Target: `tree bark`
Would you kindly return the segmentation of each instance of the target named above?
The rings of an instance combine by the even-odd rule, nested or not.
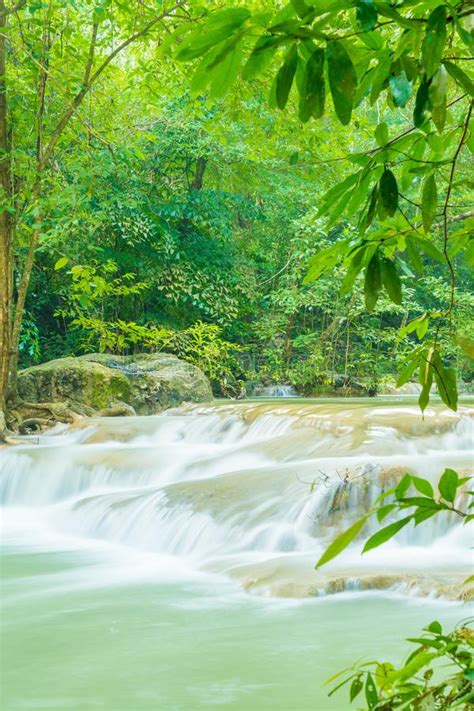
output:
[[[33,191],[33,201],[36,205],[35,223],[18,288],[16,304],[13,304],[13,249],[11,216],[3,207],[10,203],[12,194],[10,181],[11,159],[7,127],[7,99],[5,77],[6,51],[6,33],[0,33],[0,214],[0,415],[6,412],[7,398],[14,401],[17,397],[17,381],[18,349],[25,302],[37,248],[42,229],[43,217],[39,208],[41,202],[43,178],[59,140],[70,121],[95,83],[118,54],[134,42],[144,36],[164,19],[171,16],[181,5],[184,0],[176,0],[175,4],[168,10],[157,15],[146,25],[121,42],[94,70],[94,62],[98,31],[98,23],[93,21],[88,53],[81,87],[58,121],[46,142],[43,136],[43,118],[45,98],[45,87],[48,75],[47,53],[48,27],[43,37],[43,58],[40,64],[41,71],[38,98],[39,109],[37,117],[36,176]],[[5,6],[5,0],[0,0],[0,27],[5,28],[7,16],[19,10],[26,4],[26,0],[20,0],[8,10]]]
[[[4,0],[0,0],[0,414],[6,412],[6,404],[9,373],[9,363],[11,351],[12,319],[12,222],[9,210],[11,199],[11,155],[9,142],[7,117],[6,66],[6,43],[4,30],[6,26],[7,15]]]

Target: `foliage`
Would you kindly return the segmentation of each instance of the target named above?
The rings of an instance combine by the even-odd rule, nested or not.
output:
[[[175,331],[152,324],[141,325],[134,322],[127,322],[120,319],[113,322],[108,322],[101,319],[83,315],[79,315],[72,321],[72,325],[80,328],[82,333],[79,348],[86,352],[97,350],[119,354],[164,351],[174,354],[200,367],[215,386],[218,395],[233,396],[240,394],[242,386],[236,381],[235,374],[238,367],[236,360],[237,346],[221,337],[222,329],[217,325],[204,323],[200,321],[181,331]]]
[[[21,356],[26,356],[28,360],[34,363],[39,361],[41,357],[40,336],[38,326],[30,314],[26,314],[23,319],[20,335],[19,349]]]
[[[239,394],[241,386],[236,382],[235,373],[238,369],[236,358],[238,347],[222,338],[222,327],[215,324],[206,324],[200,321],[181,331],[174,330],[150,323],[141,324],[134,321],[126,321],[118,316],[121,309],[116,303],[126,297],[143,294],[150,286],[144,282],[136,282],[134,273],[127,273],[117,277],[118,267],[111,259],[102,264],[72,266],[68,273],[71,278],[71,288],[65,291],[65,305],[57,309],[55,315],[69,322],[71,329],[78,331],[77,349],[84,352],[95,351],[125,354],[146,351],[165,351],[173,353],[199,366],[215,385],[221,394],[232,395]],[[63,256],[55,264],[56,271],[65,268],[69,260]],[[115,320],[106,320],[111,316],[115,316]]]
[[[374,131],[375,147],[353,153],[348,158],[358,168],[327,191],[318,214],[326,217],[328,227],[345,216],[357,222],[357,234],[336,242],[314,255],[305,279],[308,283],[342,262],[346,273],[343,288],[350,291],[359,273],[363,272],[366,309],[371,312],[384,291],[394,304],[401,304],[403,296],[402,273],[421,272],[423,265],[420,252],[447,266],[451,290],[449,305],[445,311],[431,314],[431,319],[451,319],[455,301],[454,257],[462,252],[471,267],[473,254],[472,219],[453,231],[450,227],[450,214],[460,187],[454,180],[467,144],[472,144],[470,123],[474,82],[459,64],[467,62],[474,43],[466,19],[471,11],[463,4],[406,3],[396,7],[371,0],[357,3],[335,2],[329,5],[312,2],[291,2],[273,15],[237,8],[211,11],[201,28],[179,36],[175,56],[178,61],[200,60],[191,83],[195,93],[210,84],[210,96],[221,96],[236,79],[242,64],[242,79],[251,80],[275,70],[269,104],[285,110],[294,84],[301,122],[324,116],[326,84],[330,92],[336,116],[343,126],[351,123],[354,108],[377,104],[384,98],[390,119],[378,121]],[[422,390],[419,401],[422,410],[428,404],[432,382],[436,381],[441,398],[452,410],[457,408],[456,376],[443,357],[438,339],[439,324],[423,345],[413,350],[405,369],[409,377],[417,369]],[[441,250],[432,239],[440,231]],[[409,104],[413,114],[409,117],[405,109]]]
[[[450,633],[444,633],[439,622],[434,621],[423,630],[424,634],[418,638],[407,640],[418,645],[399,669],[389,662],[373,662],[359,663],[334,675],[327,683],[339,682],[331,691],[330,696],[348,683],[350,704],[364,691],[366,708],[387,711],[400,708],[449,710],[453,708],[468,709],[474,698],[474,693],[472,689],[474,633],[467,623],[462,623]],[[370,511],[334,540],[320,558],[316,567],[322,566],[341,553],[358,535],[371,517],[375,516],[380,525],[388,518],[401,513],[403,518],[397,518],[389,524],[378,529],[365,543],[363,553],[384,544],[410,523],[418,526],[435,515],[450,513],[456,515],[467,525],[474,519],[474,515],[470,512],[474,504],[465,502],[465,498],[474,495],[473,491],[466,491],[466,485],[473,477],[460,477],[456,471],[447,468],[439,479],[436,492],[429,479],[408,474],[403,477],[396,486],[382,493]],[[444,662],[448,671],[440,679],[439,662]],[[473,582],[471,577],[465,583]]]
[[[379,711],[390,711],[394,709],[411,709],[415,711],[425,709],[435,709],[441,711],[449,711],[453,709],[470,709],[474,696],[472,684],[474,676],[473,661],[474,633],[471,619],[461,623],[452,631],[444,632],[439,622],[434,621],[424,628],[422,636],[407,640],[416,645],[416,649],[410,653],[405,662],[398,668],[389,662],[370,662],[357,664],[336,674],[328,683],[338,680],[336,687],[328,695],[349,684],[349,697],[351,704],[363,693],[365,700],[363,708]],[[446,670],[441,681],[439,677],[439,666],[441,662]]]
[[[292,383],[302,395],[330,391],[373,393],[395,379],[395,367],[422,384],[424,405],[431,379],[448,405],[457,406],[452,367],[462,379],[472,380],[472,277],[466,260],[470,226],[466,150],[471,141],[470,127],[454,163],[468,103],[464,97],[448,108],[441,133],[433,121],[443,112],[437,100],[456,101],[469,86],[464,9],[449,10],[442,65],[448,74],[440,83],[429,77],[427,119],[421,128],[412,124],[412,110],[431,56],[422,44],[437,38],[436,30],[425,31],[425,20],[435,7],[420,3],[391,10],[381,3],[317,5],[313,3],[248,3],[242,8],[182,3],[137,8],[106,3],[97,14],[95,4],[72,5],[54,1],[48,5],[28,2],[8,18],[7,87],[15,192],[9,203],[15,233],[15,301],[27,285],[24,310],[30,324],[24,333],[37,329],[42,360],[98,346],[101,319],[110,347],[133,347],[134,326],[183,332],[199,322],[220,327],[222,340],[234,344],[235,359],[223,358],[222,368],[232,370],[232,380]],[[81,87],[91,46],[94,51],[92,69],[99,70],[117,43],[135,36],[162,11],[167,15],[114,56],[82,95]],[[451,183],[448,212],[449,256],[457,279],[454,290],[446,263],[442,209]],[[136,291],[100,295],[102,278],[113,288],[143,285]],[[32,364],[40,351],[22,347],[21,365]],[[81,279],[63,278],[70,264],[84,269]],[[189,62],[197,62],[194,78],[188,84]],[[115,264],[114,274],[104,275],[102,265]],[[39,148],[44,157],[37,186]],[[67,122],[57,136],[56,128],[67,113]],[[31,279],[24,274],[32,253]]]
[[[363,550],[365,552],[381,545],[398,533],[402,528],[411,523],[416,526],[440,512],[453,512],[462,518],[465,525],[474,519],[474,514],[467,513],[455,506],[455,501],[465,484],[474,477],[460,477],[453,469],[446,469],[438,482],[438,493],[434,489],[430,482],[426,479],[408,474],[403,477],[397,486],[382,493],[368,513],[332,542],[330,546],[323,554],[319,560],[316,567],[320,567],[339,554],[353,541],[370,518],[375,515],[380,524],[386,517],[395,513],[406,513],[409,509],[413,509],[410,513],[381,529],[368,539]],[[415,495],[407,495],[410,488],[415,490]],[[390,502],[386,501],[390,496]]]

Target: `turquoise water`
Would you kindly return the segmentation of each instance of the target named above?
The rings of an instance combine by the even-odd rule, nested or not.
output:
[[[10,549],[4,558],[3,568],[8,577],[3,589],[2,704],[4,711],[46,710],[181,711],[224,709],[231,711],[310,711],[342,711],[349,708],[344,690],[329,700],[322,684],[331,674],[361,657],[400,660],[409,646],[400,640],[418,632],[420,627],[434,619],[451,626],[466,615],[465,606],[378,593],[347,593],[310,600],[267,599],[242,593],[238,588],[216,577],[174,580],[153,579],[153,571],[141,571],[148,579],[126,583],[128,564],[133,569],[132,559],[120,570],[123,580],[98,557],[88,552],[30,553]]]
[[[344,691],[328,699],[325,679],[359,659],[384,659],[399,664],[411,649],[405,639],[436,618],[449,628],[468,615],[468,606],[416,594],[435,591],[434,580],[454,587],[472,563],[469,534],[455,519],[411,530],[393,544],[361,558],[359,541],[348,550],[341,563],[316,574],[314,563],[335,533],[361,514],[385,484],[408,470],[436,477],[449,463],[463,471],[472,466],[472,421],[466,413],[456,416],[439,409],[430,410],[423,421],[410,403],[276,401],[272,403],[223,403],[150,418],[102,419],[0,450],[0,481],[2,492],[1,711],[345,711],[351,709]],[[331,579],[342,580],[345,592],[329,594]],[[374,590],[362,592],[367,582]]]

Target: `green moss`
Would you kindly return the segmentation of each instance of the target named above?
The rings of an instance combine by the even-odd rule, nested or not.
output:
[[[26,369],[19,374],[19,393],[23,399],[33,402],[51,402],[66,401],[83,404],[95,410],[102,410],[120,402],[131,405],[140,414],[151,414],[186,401],[200,402],[212,399],[210,384],[202,372],[198,368],[171,355],[158,353],[145,356],[122,357],[105,354],[97,354],[59,359]]]

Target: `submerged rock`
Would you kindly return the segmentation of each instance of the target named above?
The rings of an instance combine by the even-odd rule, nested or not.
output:
[[[184,402],[203,402],[212,400],[212,391],[208,380],[199,368],[170,354],[156,353],[130,356],[117,356],[106,354],[90,354],[78,357],[67,357],[47,362],[21,371],[18,378],[18,390],[21,398],[31,403],[53,402],[68,402],[71,408],[80,414],[91,415],[101,411],[106,412],[109,408],[127,410],[127,414],[133,414],[132,408],[136,413],[145,415],[157,413],[169,407],[178,405]]]

